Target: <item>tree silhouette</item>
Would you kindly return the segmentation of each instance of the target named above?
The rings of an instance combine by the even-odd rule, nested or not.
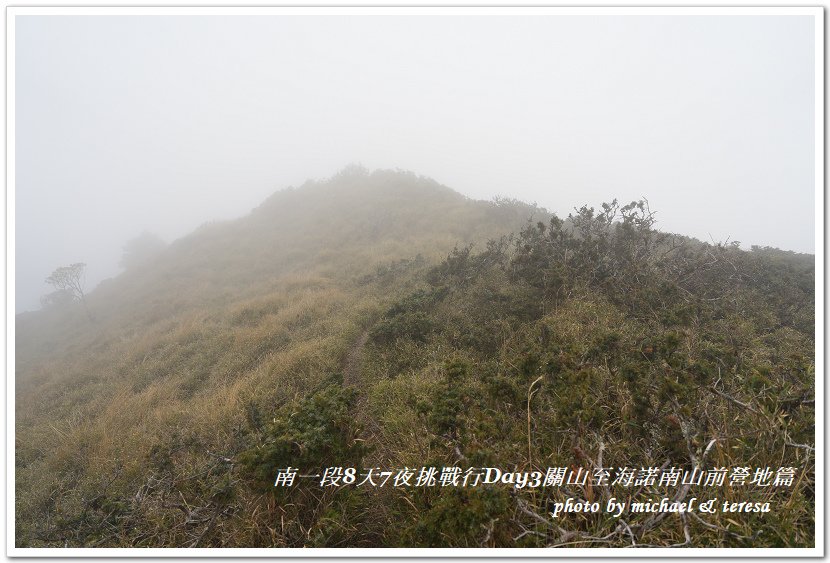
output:
[[[83,285],[86,263],[75,263],[68,266],[57,268],[45,281],[59,291],[64,293],[68,292],[72,295],[74,299],[78,300],[83,304],[88,316],[92,318],[87,307]]]

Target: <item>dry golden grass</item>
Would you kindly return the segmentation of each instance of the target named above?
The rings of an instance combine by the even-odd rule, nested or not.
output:
[[[302,489],[287,500],[256,488],[239,466],[239,455],[267,444],[273,419],[289,417],[351,361],[351,382],[358,390],[350,422],[363,427],[360,435],[372,448],[364,462],[389,467],[418,466],[429,461],[457,462],[457,453],[523,466],[574,463],[574,445],[595,459],[601,447],[607,463],[648,462],[654,436],[630,437],[638,397],[612,367],[586,361],[597,338],[615,332],[625,350],[638,350],[654,330],[588,290],[577,291],[530,323],[495,314],[489,302],[482,309],[480,290],[514,291],[517,306],[537,307],[496,272],[489,272],[474,290],[459,291],[429,314],[439,328],[421,341],[401,337],[383,346],[370,338],[360,351],[354,351],[393,303],[426,287],[425,274],[454,248],[483,242],[520,228],[531,214],[543,220],[544,212],[530,206],[474,202],[415,176],[380,172],[277,193],[249,217],[205,227],[175,244],[152,266],[122,275],[89,294],[92,323],[76,310],[53,310],[18,318],[15,411],[16,542],[18,546],[219,546],[406,545],[419,524],[438,513],[457,517],[467,505],[487,511],[504,509],[505,498],[464,498],[459,509],[443,498],[391,492],[343,494]],[[727,335],[739,361],[755,369],[724,375],[746,404],[770,406],[758,416],[711,392],[693,397],[711,427],[720,429],[708,462],[722,465],[793,463],[802,471],[772,523],[785,531],[765,545],[804,545],[813,541],[809,528],[813,462],[809,449],[787,446],[788,434],[803,435],[804,412],[789,415],[775,401],[781,397],[797,397],[811,382],[789,353],[807,354],[803,335],[787,328],[763,332],[757,319],[732,316],[705,327],[692,325],[678,333],[683,354],[694,362],[708,353],[703,329]],[[434,434],[428,408],[440,403],[448,359],[466,362],[471,368],[462,393],[463,442]],[[540,380],[529,406],[530,383],[540,376],[526,359],[553,353],[540,343],[547,338],[584,363],[568,390],[559,389],[550,375]],[[749,536],[762,524],[755,518],[718,520],[714,529],[693,521],[692,530],[701,546],[742,545],[733,535]],[[463,545],[489,536],[488,545],[545,545],[532,534],[516,543],[514,523],[476,523],[472,535],[442,536],[446,545]],[[640,538],[661,545],[684,541],[682,522],[671,521]],[[572,422],[578,409],[603,419],[599,435]],[[585,534],[607,534],[608,521],[570,521]],[[724,499],[756,501],[765,497],[726,487]],[[544,498],[526,497],[531,506],[541,506]],[[433,527],[445,534],[440,518]],[[476,337],[488,344],[475,349]]]

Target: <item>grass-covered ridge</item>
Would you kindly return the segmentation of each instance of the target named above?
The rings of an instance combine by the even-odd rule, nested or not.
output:
[[[16,351],[16,542],[18,546],[209,547],[394,546],[594,546],[659,545],[804,547],[814,543],[814,257],[772,250],[708,244],[655,231],[653,216],[644,203],[584,208],[565,221],[519,201],[477,202],[411,173],[350,169],[332,179],[278,192],[244,219],[205,226],[164,250],[156,259],[102,285],[86,297],[93,322],[77,307],[59,307],[18,317]],[[269,486],[277,469],[291,464],[313,472],[331,464],[394,469],[426,465],[495,466],[516,470],[601,464],[605,466],[795,466],[800,474],[790,489],[715,488],[707,493],[725,500],[774,501],[771,514],[716,515],[706,520],[630,518],[625,529],[607,515],[569,516],[555,523],[545,516],[550,504],[567,497],[600,499],[631,494],[615,488],[515,490],[502,485],[471,489],[361,488],[321,489],[307,480],[287,490]]]

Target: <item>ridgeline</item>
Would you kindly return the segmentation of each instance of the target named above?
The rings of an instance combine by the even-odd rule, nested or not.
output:
[[[771,249],[707,243],[658,231],[646,202],[585,207],[564,219],[516,200],[473,201],[431,180],[401,171],[368,171],[352,166],[331,179],[277,192],[243,219],[205,225],[85,294],[88,316],[79,303],[58,303],[16,318],[15,542],[18,547],[623,547],[634,544],[706,547],[803,547],[815,544],[814,257]],[[311,475],[333,466],[390,470],[432,466],[545,472],[548,467],[617,468],[795,468],[795,479],[787,487],[722,485],[696,489],[653,483],[628,488],[623,482],[520,489],[499,483],[473,487],[321,487],[315,479],[299,478],[292,487],[273,487],[276,474],[289,466]],[[566,514],[553,521],[548,508],[567,499],[603,503],[612,497],[644,501],[663,496],[675,502],[718,497],[721,503],[770,503],[770,513],[680,515],[627,514],[623,524],[608,514]]]

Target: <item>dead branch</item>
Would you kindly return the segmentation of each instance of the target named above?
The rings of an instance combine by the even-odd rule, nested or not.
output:
[[[641,536],[656,526],[670,514],[667,512],[652,514],[643,524],[637,526],[640,538]],[[699,470],[706,457],[718,439],[712,438],[706,447],[699,460],[694,455],[690,450],[694,469]],[[680,487],[672,502],[682,502],[687,495],[691,487],[691,482]]]

